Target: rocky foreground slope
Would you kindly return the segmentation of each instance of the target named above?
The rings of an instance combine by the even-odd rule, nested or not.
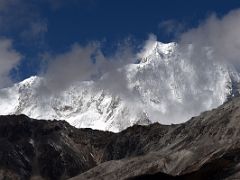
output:
[[[73,180],[98,179],[110,180],[119,179],[212,179],[240,179],[240,98],[234,98],[234,99],[211,111],[205,112],[198,116],[183,124],[173,125],[166,125],[154,124],[147,126],[140,126],[136,125],[125,130],[119,133],[104,132],[88,129],[77,129],[62,121],[44,121],[31,119],[24,115],[0,116],[0,179],[65,179],[72,178]]]

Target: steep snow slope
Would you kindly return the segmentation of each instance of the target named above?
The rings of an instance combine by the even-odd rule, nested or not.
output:
[[[178,45],[174,43],[164,44],[159,42],[155,42],[148,46],[137,56],[140,60],[140,64],[129,64],[121,68],[120,70],[126,78],[123,85],[126,86],[119,94],[110,88],[98,87],[99,83],[110,80],[112,73],[106,73],[100,80],[94,81],[77,82],[69,88],[63,91],[54,93],[41,93],[48,89],[44,85],[46,80],[41,77],[32,77],[16,84],[12,87],[0,90],[0,114],[4,115],[9,114],[25,114],[33,118],[42,119],[62,119],[66,120],[71,124],[77,127],[87,127],[95,129],[108,130],[117,132],[135,124],[148,124],[157,121],[164,124],[179,123],[183,122],[193,116],[197,115],[201,112],[218,106],[234,93],[238,92],[238,89],[234,89],[237,82],[239,82],[239,75],[232,66],[211,60],[211,49],[206,49],[206,57],[200,62],[194,61],[191,56],[191,44],[187,53],[179,52]]]

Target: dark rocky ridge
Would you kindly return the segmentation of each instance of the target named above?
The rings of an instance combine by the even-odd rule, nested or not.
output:
[[[77,129],[62,121],[53,121],[33,120],[24,115],[0,116],[0,179],[65,179],[73,177],[72,179],[110,179],[188,179],[240,179],[240,98],[235,98],[214,110],[205,112],[198,116],[183,124],[166,126],[167,125],[154,124],[147,126],[138,126],[136,125],[116,134],[109,132],[104,132],[88,129]]]
[[[89,129],[83,129],[79,130],[71,126],[67,123],[63,121],[54,121],[34,120],[22,115],[14,116],[1,116],[0,119],[0,179],[9,176],[13,179],[28,179],[31,177],[49,179],[66,179],[85,171],[95,166],[101,162],[101,154],[103,154],[103,150],[112,134],[109,132],[94,131]],[[94,153],[95,158],[91,157]]]

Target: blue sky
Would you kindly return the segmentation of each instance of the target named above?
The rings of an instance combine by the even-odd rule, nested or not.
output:
[[[0,37],[3,39],[10,39],[12,43],[12,48],[21,55],[21,60],[16,67],[11,72],[11,77],[17,81],[39,73],[43,66],[45,57],[49,54],[53,55],[68,51],[72,44],[77,43],[84,45],[94,41],[101,42],[103,52],[107,54],[111,54],[119,43],[129,38],[138,49],[151,33],[156,35],[159,41],[166,42],[177,40],[179,34],[192,28],[197,26],[213,13],[220,17],[232,10],[240,7],[240,0],[234,0],[223,1],[215,0],[197,0],[199,1],[188,0],[94,0],[0,0]]]

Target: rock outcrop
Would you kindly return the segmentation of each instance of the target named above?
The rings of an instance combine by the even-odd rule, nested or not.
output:
[[[92,179],[116,180],[131,179],[228,179],[240,179],[240,98],[232,98],[234,99],[211,111],[205,112],[183,124],[173,125],[161,125],[157,123],[147,126],[142,126],[136,125],[125,130],[119,133],[105,132],[88,129],[77,129],[62,121],[51,121],[35,120],[23,115],[0,116],[0,179],[48,179],[52,180],[73,178],[71,180]]]

